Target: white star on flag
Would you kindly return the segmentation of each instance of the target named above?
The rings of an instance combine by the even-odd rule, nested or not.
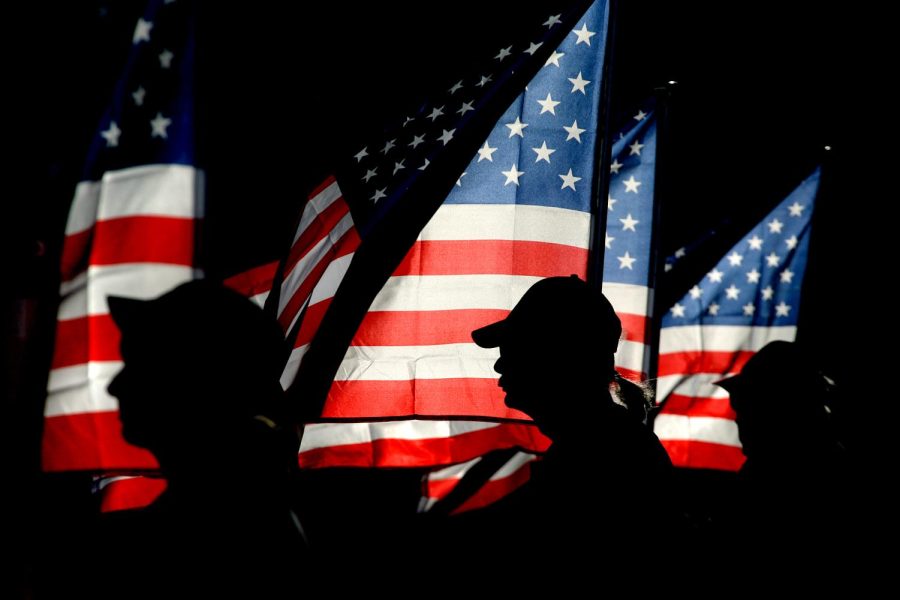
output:
[[[518,186],[519,182],[518,180],[520,176],[524,174],[524,171],[517,171],[517,165],[514,163],[511,168],[507,171],[501,171],[502,174],[506,176],[506,180],[504,186],[512,183]]]

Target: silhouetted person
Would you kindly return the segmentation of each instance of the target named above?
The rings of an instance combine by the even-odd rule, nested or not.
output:
[[[111,296],[109,303],[111,314],[122,333],[121,350],[125,365],[109,386],[109,392],[118,398],[123,435],[128,442],[153,452],[168,483],[166,491],[149,508],[107,518],[111,576],[137,580],[139,586],[129,586],[130,593],[158,589],[227,590],[233,585],[252,583],[257,595],[270,595],[302,570],[303,535],[288,500],[289,477],[296,464],[296,435],[283,427],[284,397],[278,381],[286,350],[279,326],[246,298],[214,283],[193,280],[150,302]]]
[[[830,554],[850,534],[854,497],[862,491],[851,484],[846,451],[839,439],[834,420],[834,406],[837,393],[833,385],[794,343],[775,341],[765,346],[748,361],[739,374],[716,383],[729,392],[746,461],[740,473],[742,483],[735,516],[738,545],[753,548],[760,544],[766,547],[767,557],[801,552],[808,556],[810,552]]]
[[[469,519],[488,529],[496,526],[498,540],[483,542],[496,559],[521,561],[530,552],[543,561],[572,570],[590,564],[603,570],[597,559],[617,555],[616,569],[647,559],[631,551],[644,545],[649,553],[648,538],[666,524],[667,493],[672,466],[660,442],[645,423],[646,403],[642,390],[615,373],[613,356],[623,329],[609,301],[599,291],[574,276],[545,278],[532,286],[505,319],[472,332],[475,343],[486,348],[499,347],[500,357],[494,366],[508,406],[526,413],[553,442],[543,459],[533,465],[531,481],[500,503]],[[540,568],[522,575],[536,575]]]

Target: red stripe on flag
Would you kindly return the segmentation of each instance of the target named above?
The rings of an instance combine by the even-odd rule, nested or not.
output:
[[[330,263],[336,259],[355,252],[360,243],[360,238],[355,228],[351,228],[343,236],[320,260],[298,287],[292,294],[279,317],[279,321],[285,329],[289,327],[295,316],[318,283]]]
[[[507,407],[504,402],[505,393],[498,385],[496,379],[480,378],[454,378],[450,379],[419,379],[386,381],[370,380],[333,381],[322,414],[323,418],[357,419],[388,418],[417,415],[432,416],[477,417],[524,420],[528,417],[520,412]]]
[[[97,222],[94,227],[93,244],[90,253],[90,265],[107,265],[148,262],[192,266],[194,257],[194,236],[196,221],[190,218],[165,217],[160,216],[133,216]]]
[[[748,351],[720,351],[699,350],[662,354],[659,358],[658,376],[664,376],[697,373],[715,373],[730,374],[739,372],[747,361],[756,352]]]
[[[505,240],[443,240],[439,241],[417,241],[393,274],[398,276],[415,275],[497,274],[545,277],[586,270],[588,259],[588,250],[566,245],[542,242]]]
[[[379,439],[369,442],[329,446],[306,451],[299,454],[299,463],[302,468],[321,468],[342,466],[376,468],[407,467],[420,467],[459,463],[471,460],[490,451],[502,448],[519,447],[530,452],[545,452],[550,445],[550,441],[534,425],[518,424],[501,424],[495,427],[444,437],[413,440],[391,438]]]
[[[460,477],[453,477],[453,478],[433,480],[429,480],[427,484],[428,488],[427,497],[439,500],[445,497],[454,489],[461,479]]]
[[[310,343],[318,328],[331,302],[331,298],[322,301],[308,307],[301,324],[294,345],[295,348],[305,345]]]
[[[121,360],[119,347],[120,341],[120,332],[109,314],[94,315],[61,321],[57,322],[56,339],[51,367],[53,369],[87,363],[91,361],[116,361]]]
[[[117,411],[98,412],[48,417],[44,419],[44,434],[42,444],[42,465],[44,470],[50,472],[79,470],[158,469],[158,463],[149,451],[127,444],[121,436],[121,427]]]
[[[289,273],[315,246],[328,236],[345,215],[349,214],[349,207],[343,199],[337,199],[311,221],[305,231],[302,232],[299,238],[291,247],[285,265],[285,273]]]
[[[616,366],[616,371],[623,377],[633,382],[640,383],[646,379],[646,374],[641,372]]]
[[[274,277],[279,261],[275,261],[258,266],[232,276],[222,281],[225,286],[246,296],[251,297],[271,290]]]
[[[674,466],[686,468],[695,468],[714,469],[730,471],[738,471],[746,460],[741,449],[737,447],[697,441],[683,440],[670,440],[664,439],[660,441],[668,453]]]
[[[369,346],[405,346],[459,343],[472,343],[471,332],[476,329],[505,318],[510,311],[497,309],[460,309],[440,311],[376,311],[368,312],[354,337],[352,345]],[[646,322],[646,318],[628,314],[629,319],[628,324],[630,334],[643,335]],[[627,339],[640,342],[645,342],[644,337],[633,337],[629,335]],[[309,343],[308,338],[302,343]],[[306,320],[311,317],[307,313]]]
[[[89,251],[93,237],[94,229],[92,227],[74,234],[68,235],[65,238],[61,255],[61,280],[64,282],[71,280],[80,273],[85,271],[88,265]]]
[[[138,476],[114,480],[108,483],[101,489],[101,503],[100,508],[101,512],[112,512],[146,507],[153,503],[167,488],[167,481],[163,478]]]
[[[729,399],[723,398],[694,397],[676,394],[670,394],[666,399],[661,409],[661,413],[683,415],[697,417],[715,417],[735,420],[736,416],[730,405]]]
[[[526,483],[531,477],[531,464],[527,463],[507,477],[489,481],[485,484],[473,495],[450,514],[456,514],[484,507],[494,503],[508,495]]]
[[[381,311],[369,312],[365,317],[352,341],[352,345],[365,346],[411,346],[462,343],[472,343],[471,331],[478,328],[505,318],[509,311],[493,309],[460,309],[437,311]]]
[[[643,343],[647,343],[648,318],[645,316],[627,313],[617,313],[622,325],[624,340]]]

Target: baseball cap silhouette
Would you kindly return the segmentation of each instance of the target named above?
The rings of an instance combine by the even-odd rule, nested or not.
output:
[[[599,289],[590,286],[576,275],[545,278],[535,283],[522,297],[505,319],[472,331],[472,337],[476,344],[485,348],[497,347],[506,342],[528,340],[536,344],[571,344],[586,338],[605,352],[615,353],[622,331],[621,323],[610,302]]]
[[[148,300],[110,296],[108,302],[111,316],[123,335],[141,356],[155,355],[166,360],[171,368],[185,368],[199,371],[198,367],[208,365],[224,376],[235,375],[228,369],[235,368],[244,373],[253,372],[278,379],[287,354],[287,346],[277,322],[245,297],[215,282],[204,280],[194,280],[183,284],[156,298]]]
[[[819,378],[818,370],[812,363],[807,355],[799,349],[795,343],[777,340],[763,347],[746,362],[740,373],[715,382],[715,384],[731,392],[765,386],[769,387],[777,385],[794,387]]]

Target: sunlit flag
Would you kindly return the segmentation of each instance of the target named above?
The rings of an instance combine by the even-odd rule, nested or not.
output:
[[[42,458],[45,471],[154,468],[156,460],[146,451],[126,444],[120,434],[117,401],[105,391],[110,380],[120,370],[119,333],[108,313],[107,295],[152,298],[199,274],[196,266],[196,230],[203,215],[202,173],[195,167],[193,80],[194,57],[192,7],[187,2],[171,3],[151,0],[134,29],[128,61],[92,143],[81,182],[77,186],[68,219],[61,263],[61,298],[45,413]]]
[[[733,412],[726,391],[712,383],[724,377],[737,373],[754,353],[773,340],[793,341],[796,336],[801,287],[806,266],[814,201],[819,187],[820,171],[816,170],[744,237],[682,298],[669,309],[662,322],[657,390],[662,407],[655,421],[655,430],[676,466],[736,471],[744,461]]]
[[[596,159],[598,110],[607,25],[607,3],[595,2],[585,14],[583,2],[568,13],[548,16],[528,41],[498,41],[498,51],[488,70],[449,83],[445,92],[402,121],[384,137],[359,149],[346,167],[314,193],[303,215],[277,296],[277,311],[285,328],[296,334],[294,352],[283,377],[284,386],[303,386],[295,400],[309,400],[302,376],[327,377],[320,421],[305,427],[300,459],[303,466],[433,466],[468,461],[492,449],[516,446],[540,452],[548,443],[524,415],[506,408],[493,366],[497,352],[476,347],[470,336],[471,330],[504,317],[529,286],[542,277],[587,273]],[[380,281],[369,272],[379,267],[385,246],[395,253],[395,263]],[[333,376],[326,360],[307,367],[317,344],[336,359]],[[358,324],[348,306],[361,292],[371,294],[371,302],[363,302]],[[340,326],[352,328],[343,347],[333,341]],[[319,328],[330,309],[335,326],[326,334]],[[423,191],[438,189],[442,179],[447,187],[440,197]],[[398,232],[410,240],[402,248],[393,236]],[[301,382],[294,382],[299,365]]]

